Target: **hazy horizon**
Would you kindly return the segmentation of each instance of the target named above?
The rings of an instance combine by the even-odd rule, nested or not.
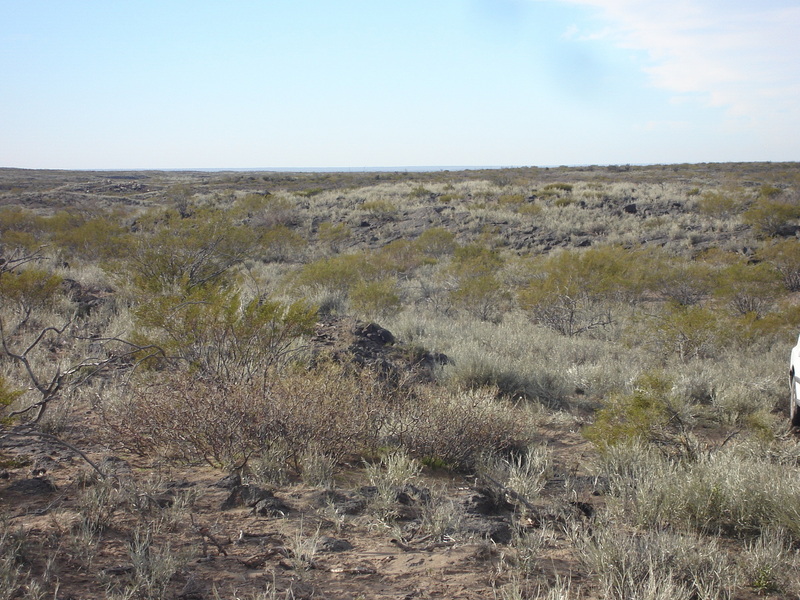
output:
[[[110,173],[159,171],[168,172],[206,172],[271,173],[356,173],[447,172],[514,169],[577,169],[627,167],[641,167],[742,164],[797,164],[797,161],[707,161],[694,163],[633,163],[537,165],[470,165],[462,166],[456,165],[446,166],[434,165],[388,166],[318,167],[183,167],[129,168],[125,167],[113,168],[77,168],[73,169],[51,168],[37,168],[6,166],[0,166],[0,170],[60,171],[81,172],[106,172]]]

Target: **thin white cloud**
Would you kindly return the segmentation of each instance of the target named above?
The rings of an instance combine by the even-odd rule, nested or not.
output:
[[[726,109],[731,116],[757,122],[763,119],[765,111],[783,115],[795,123],[800,123],[800,107],[797,100],[800,89],[800,35],[800,6],[794,0],[619,0],[560,0],[569,3],[597,8],[603,21],[595,31],[581,32],[585,38],[602,38],[624,48],[645,52],[649,58],[645,69],[655,86],[680,94],[699,95],[708,105]]]

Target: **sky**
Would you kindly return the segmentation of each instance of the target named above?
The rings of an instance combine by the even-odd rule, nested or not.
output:
[[[144,0],[0,0],[0,167],[64,169],[331,168],[597,165],[800,160],[800,0]]]

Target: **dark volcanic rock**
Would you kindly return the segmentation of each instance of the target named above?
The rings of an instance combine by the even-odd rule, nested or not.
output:
[[[274,496],[262,499],[253,505],[253,510],[256,515],[267,517],[284,517],[290,512],[291,508],[281,500]]]
[[[426,488],[422,488],[409,483],[396,489],[396,501],[407,506],[418,504],[426,504],[430,503],[432,498],[430,489]]]
[[[399,381],[407,379],[409,372],[416,380],[429,381],[433,378],[435,367],[449,362],[449,358],[443,354],[433,354],[417,348],[408,347],[398,341],[390,331],[375,324],[340,318],[328,315],[317,324],[314,338],[312,343],[317,353],[324,351],[336,360],[347,362],[372,369],[389,381]]]
[[[373,323],[363,326],[359,325],[355,327],[354,331],[356,335],[369,341],[381,345],[390,345],[395,343],[395,337],[391,332]]]
[[[65,292],[78,306],[77,312],[78,316],[88,316],[96,308],[108,301],[114,292],[111,288],[97,288],[85,286],[76,280],[65,278],[62,283]]]

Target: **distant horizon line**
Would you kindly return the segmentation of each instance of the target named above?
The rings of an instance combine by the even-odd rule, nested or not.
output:
[[[408,166],[379,166],[371,167],[367,166],[347,167],[180,167],[172,168],[168,167],[120,168],[72,168],[50,167],[22,167],[8,166],[0,167],[0,170],[20,170],[109,172],[152,171],[179,172],[401,172],[405,171],[418,172],[424,172],[458,170],[479,170],[502,169],[531,168],[549,168],[530,165],[497,165],[475,166],[458,165],[446,166],[435,166],[412,165]]]
[[[121,172],[159,171],[164,172],[242,172],[319,173],[352,173],[383,172],[391,173],[404,172],[429,172],[452,171],[516,169],[535,168],[544,169],[567,168],[582,168],[595,167],[599,168],[620,167],[674,166],[678,165],[729,164],[796,164],[800,161],[786,161],[755,160],[751,161],[710,161],[663,163],[592,163],[537,165],[438,165],[381,166],[371,167],[367,166],[349,167],[195,167],[161,168],[157,167],[135,168],[69,168],[47,167],[0,167],[1,170],[54,171]]]

